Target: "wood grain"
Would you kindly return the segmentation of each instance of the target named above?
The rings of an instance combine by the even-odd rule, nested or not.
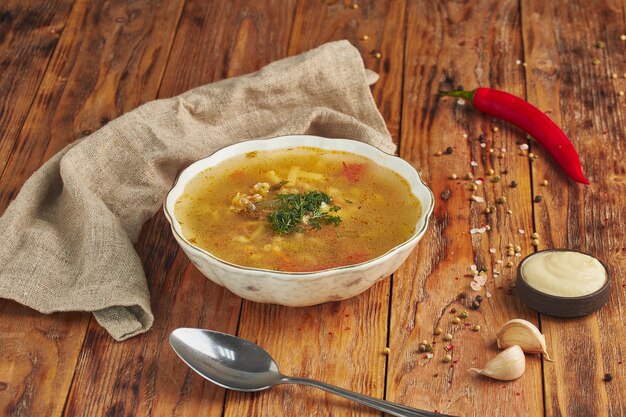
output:
[[[0,3],[0,72],[1,76],[0,81],[0,175],[3,171],[8,158],[11,153],[56,46],[74,2],[73,0],[63,0],[42,2],[15,0]]]
[[[109,120],[156,96],[179,14],[179,6],[173,3],[153,10],[148,3],[102,2],[78,1],[72,11],[16,144],[0,180],[0,210],[4,210],[28,176],[53,154],[72,141],[96,129]],[[70,386],[89,320],[89,314],[68,313],[44,316],[4,299],[0,304],[0,345],[3,353],[0,359],[0,380],[7,390],[0,397],[0,415],[61,415]]]
[[[7,159],[11,153],[48,65],[72,8],[73,0],[49,2],[21,1],[7,1],[0,5],[0,71],[2,75],[0,83],[0,175],[4,170]]]
[[[241,299],[208,280],[190,263],[169,232],[169,224],[160,212],[143,229],[137,248],[145,268],[151,294],[151,304],[155,318],[153,329],[145,334],[123,343],[116,343],[94,320],[90,325],[66,409],[66,415],[207,415],[217,417],[223,415],[224,390],[206,381],[188,368],[177,358],[168,343],[169,332],[179,327],[200,327],[236,334],[241,306]],[[280,2],[281,12],[270,16],[266,11],[279,6],[278,2],[249,1],[225,2],[186,1],[158,97],[170,97],[202,84],[250,72],[285,55],[291,26],[288,16],[293,16],[294,3]],[[272,44],[259,41],[273,38]]]
[[[626,350],[620,341],[626,339],[625,316],[626,230],[624,140],[625,125],[624,98],[617,93],[626,89],[626,82],[622,75],[624,62],[624,41],[620,40],[624,27],[624,3],[619,1],[567,2],[558,7],[538,1],[525,1],[522,8],[524,43],[527,68],[528,99],[549,115],[569,135],[579,152],[584,169],[591,182],[590,186],[582,186],[568,179],[540,146],[533,146],[533,151],[539,155],[539,161],[533,165],[533,194],[543,196],[542,204],[535,204],[534,217],[542,243],[540,248],[569,248],[585,251],[599,258],[608,266],[613,281],[608,305],[584,318],[569,320],[541,317],[542,326],[555,361],[554,366],[545,366],[546,413],[552,416],[617,416],[626,414],[626,405],[617,399],[626,398]],[[607,383],[603,379],[607,371],[616,377]],[[598,41],[606,43],[604,48],[595,47]],[[546,187],[540,185],[547,178],[550,184]],[[619,74],[619,78],[613,78],[612,73]],[[542,28],[536,27],[541,20]]]
[[[508,242],[521,247],[523,253],[529,253],[531,246],[528,237],[519,233],[519,229],[532,233],[529,166],[526,158],[517,155],[517,142],[525,140],[523,134],[454,100],[437,97],[437,90],[490,86],[523,96],[523,71],[515,63],[521,54],[520,22],[517,1],[471,1],[467,2],[411,2],[408,6],[400,154],[418,169],[435,194],[436,206],[429,230],[417,250],[394,276],[390,328],[390,355],[387,383],[387,398],[417,407],[457,415],[542,415],[541,360],[537,357],[528,357],[526,373],[518,380],[506,383],[490,380],[466,371],[472,367],[480,367],[499,352],[495,346],[495,333],[501,324],[512,318],[524,318],[536,321],[536,314],[525,308],[510,294],[515,270],[505,266],[508,261],[516,262],[522,258],[506,256]],[[477,292],[471,289],[470,264],[486,268],[488,280],[485,288]],[[423,339],[434,343],[433,358],[419,351],[418,345]],[[449,344],[432,332],[437,326],[454,337]],[[479,294],[484,298],[479,311],[470,309],[472,298]],[[451,321],[464,310],[470,316],[456,325]],[[469,229],[489,226],[490,230],[472,235]],[[477,183],[463,179],[467,172],[483,182]],[[471,195],[484,197],[485,203],[470,200]],[[443,363],[445,353],[451,354],[453,362]],[[506,197],[506,204],[495,204],[500,195]],[[454,152],[439,156],[449,145]],[[513,180],[520,183],[515,189],[507,185]],[[470,330],[476,323],[482,327],[479,332]],[[492,168],[501,180],[487,173]],[[484,214],[485,207],[493,207],[491,214]],[[452,351],[445,351],[444,346],[452,346]],[[454,173],[459,179],[450,179]]]
[[[385,279],[361,295],[344,301],[297,309],[272,305],[265,305],[244,301],[238,334],[263,346],[271,353],[285,374],[313,378],[375,397],[383,398],[386,360],[384,350],[386,346],[389,292],[389,280]],[[298,53],[337,39],[348,39],[361,50],[367,66],[377,71],[389,64],[389,69],[381,73],[377,102],[383,114],[391,115],[392,125],[399,120],[402,64],[402,48],[390,41],[402,36],[404,3],[395,1],[358,1],[359,9],[352,8],[350,3],[335,2],[330,4],[299,2],[289,48],[290,54]],[[254,396],[248,394],[228,393],[225,416],[258,415],[284,416],[303,415],[330,415],[337,416],[360,415],[379,415],[379,413],[318,390],[296,386],[282,386]],[[371,54],[371,49],[380,49],[386,65]],[[367,42],[360,40],[364,33],[371,37]]]

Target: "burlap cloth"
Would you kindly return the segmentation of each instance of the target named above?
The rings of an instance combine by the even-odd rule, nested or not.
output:
[[[178,172],[190,163],[232,143],[255,138],[265,138],[296,133],[362,140],[389,152],[396,150],[368,87],[377,77],[365,69],[359,52],[347,40],[327,44],[308,52],[273,63],[252,74],[222,81],[193,89],[177,97],[149,102],[109,123],[89,136],[66,147],[35,172],[0,219],[0,297],[12,299],[44,313],[63,311],[91,311],[99,323],[117,340],[123,340],[148,330],[153,322],[148,287],[140,260],[133,246],[139,235],[142,225],[158,211]]]

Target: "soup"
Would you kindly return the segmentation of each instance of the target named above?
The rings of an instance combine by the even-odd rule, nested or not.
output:
[[[291,272],[308,272],[361,263],[382,255],[412,236],[421,213],[420,203],[411,192],[408,184],[400,175],[356,154],[312,148],[298,147],[273,151],[258,151],[231,158],[201,172],[189,181],[174,207],[175,216],[181,225],[184,237],[192,244],[227,262],[248,267]]]

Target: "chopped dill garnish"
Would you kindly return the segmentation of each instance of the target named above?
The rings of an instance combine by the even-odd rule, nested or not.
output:
[[[292,194],[280,194],[276,195],[278,204],[275,211],[268,215],[268,220],[274,231],[281,234],[287,234],[293,231],[300,231],[304,230],[303,225],[307,225],[315,229],[319,229],[324,225],[328,225],[333,224],[337,226],[341,221],[341,217],[330,214],[338,211],[341,208],[332,203],[332,198],[323,192],[315,191],[311,191],[306,193]]]

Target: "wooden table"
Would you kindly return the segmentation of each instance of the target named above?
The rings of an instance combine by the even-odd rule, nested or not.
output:
[[[255,394],[230,393],[200,378],[180,362],[167,343],[168,333],[180,326],[208,328],[239,335],[265,346],[287,374],[312,377],[359,392],[429,410],[468,416],[626,416],[626,217],[625,60],[626,4],[618,0],[374,1],[239,0],[235,1],[169,0],[165,1],[7,0],[0,3],[0,212],[4,210],[30,174],[61,148],[149,100],[173,96],[198,85],[251,72],[275,60],[301,52],[331,40],[348,39],[361,50],[366,66],[381,75],[372,92],[402,157],[419,169],[436,196],[436,209],[426,236],[411,257],[395,274],[354,299],[306,308],[290,308],[246,302],[205,279],[178,248],[161,212],[146,225],[137,245],[148,279],[156,321],[150,332],[121,343],[113,341],[88,313],[41,314],[10,301],[0,300],[0,416],[146,416],[315,416],[381,415],[368,409],[309,388],[286,386]],[[614,281],[607,306],[581,319],[565,320],[538,315],[520,302],[511,290],[516,270],[495,263],[510,260],[505,253],[508,242],[521,246],[523,255],[533,252],[530,235],[535,230],[540,236],[539,249],[558,247],[580,249],[596,255],[608,265]],[[578,148],[590,186],[581,186],[568,180],[541,146],[529,142],[538,159],[531,164],[518,146],[527,142],[524,132],[436,95],[437,90],[488,85],[528,99],[564,128]],[[495,331],[511,318],[525,318],[540,325],[555,363],[528,355],[525,375],[513,382],[497,382],[466,371],[496,355]],[[491,167],[502,177],[499,182],[486,181],[475,191],[491,204],[504,194],[507,205],[485,216],[486,205],[470,201],[469,182],[449,179],[450,175],[483,177]],[[480,311],[468,308],[474,293],[469,287],[470,264],[487,267],[489,278]],[[439,326],[453,334],[453,362],[443,363],[444,344],[432,331]],[[417,350],[422,339],[437,341],[432,360]],[[469,311],[469,318],[454,326],[450,309]],[[470,228],[490,225],[489,233],[470,235]],[[435,155],[449,146],[455,151],[449,155]],[[604,382],[605,372],[613,374],[613,381]],[[464,324],[481,325],[479,333]]]

